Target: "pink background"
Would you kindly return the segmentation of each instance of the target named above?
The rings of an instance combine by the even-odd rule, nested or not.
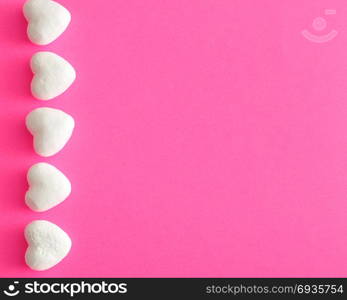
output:
[[[67,31],[51,45],[44,47],[33,46],[26,38],[26,24],[21,11],[23,0],[0,0],[0,275],[17,277],[82,276],[233,276],[347,276],[347,42],[347,1],[297,0],[107,0],[100,1],[60,0],[72,13],[73,19]],[[24,263],[25,241],[22,233],[25,225],[35,219],[46,219],[60,225],[73,239],[73,250],[62,263],[45,272],[32,272]],[[42,159],[32,151],[32,138],[25,128],[24,118],[32,109],[41,106],[57,107],[73,115],[77,124],[73,137],[63,151],[51,158]],[[32,76],[29,67],[30,56],[39,50],[50,50],[66,58],[75,66],[79,78],[65,94],[49,102],[41,102],[30,97],[29,85]],[[62,170],[72,181],[73,193],[69,199],[54,209],[44,213],[32,213],[24,204],[27,168],[38,161],[47,161]],[[326,8],[337,8],[337,16],[326,16],[328,27],[324,33],[334,29],[339,31],[338,37],[329,43],[317,44],[305,40],[299,32],[306,28],[312,31],[311,23],[316,16],[323,16]]]

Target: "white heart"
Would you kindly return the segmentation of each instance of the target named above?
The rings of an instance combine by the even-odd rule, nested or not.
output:
[[[42,220],[35,220],[26,226],[25,231],[25,238],[28,244],[28,247],[25,254],[25,260],[27,264],[31,269],[39,271],[47,270],[60,262],[70,251],[72,243],[70,237],[58,226],[48,221]]]
[[[54,53],[50,52],[38,52],[34,54],[31,60],[31,68],[34,75],[31,84],[31,89],[32,95],[36,98],[40,100],[49,100],[54,98],[65,92],[71,85],[74,81],[76,77],[76,73],[74,69],[71,64],[61,57]]]
[[[60,110],[51,108],[44,107],[42,108],[38,108],[29,113],[26,118],[26,124],[27,128],[34,138],[34,149],[36,153],[44,157],[52,156],[60,151],[65,145],[71,137],[75,123],[73,118],[66,113]]]
[[[25,17],[28,22],[27,34],[30,40],[34,43],[40,45],[46,45],[52,42],[56,39],[65,31],[69,24],[71,20],[71,15],[69,11],[64,7],[58,3],[54,1],[48,0],[28,0],[23,7],[23,12]]]
[[[37,163],[30,168],[27,174],[27,178],[29,186],[29,188],[25,196],[25,201],[28,206],[33,210],[38,212],[42,212],[47,210],[61,203],[70,195],[71,191],[71,184],[67,177],[59,170],[55,167],[47,163]]]

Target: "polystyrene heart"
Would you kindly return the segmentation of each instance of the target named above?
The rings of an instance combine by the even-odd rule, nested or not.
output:
[[[66,145],[72,134],[75,124],[74,119],[66,113],[60,110],[51,108],[44,107],[42,108],[38,108],[29,113],[26,119],[26,127],[33,136],[34,142],[34,149],[36,153],[44,157],[52,156],[57,153]]]
[[[33,210],[38,212],[42,212],[54,207],[62,202],[70,195],[71,191],[71,184],[67,177],[59,170],[55,167],[47,163],[37,163],[30,168],[27,174],[27,178],[29,186],[29,188],[25,196],[25,201],[28,206]]]
[[[38,52],[34,54],[31,60],[31,68],[34,75],[31,84],[31,89],[32,95],[36,98],[40,100],[49,100],[54,98],[60,95],[66,91],[71,85],[74,81],[76,77],[76,73],[74,69],[70,63],[63,58],[56,54],[52,52],[44,52]]]
[[[39,271],[47,270],[60,262],[70,251],[72,243],[70,237],[58,226],[48,221],[42,220],[36,220],[27,225],[25,229],[25,238],[28,244],[28,247],[25,254],[25,259],[26,263],[31,269]]]
[[[69,24],[71,20],[71,15],[67,9],[58,3],[54,1],[48,0],[28,0],[23,7],[23,12],[25,17],[28,22],[27,34],[30,40],[34,43],[40,45],[47,45],[55,40],[65,31]]]

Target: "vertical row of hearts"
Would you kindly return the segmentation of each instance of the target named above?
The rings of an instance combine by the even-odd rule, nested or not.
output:
[[[72,243],[70,237],[57,225],[45,220],[35,220],[25,227],[25,236],[28,246],[25,255],[25,261],[31,269],[40,271],[49,269],[57,264],[69,253]],[[42,157],[48,157],[57,154],[65,145],[71,137],[75,124],[74,119],[68,114],[60,110],[47,107],[41,107],[30,112],[26,118],[26,127],[33,136],[33,143],[35,152]],[[37,212],[44,212],[54,207],[65,200],[71,194],[71,183],[63,173],[51,164],[41,162],[34,165],[29,169],[27,176],[29,188],[25,196],[25,201],[29,208]],[[34,54],[31,60],[31,68],[34,75],[31,84],[32,95],[39,100],[50,100],[64,93],[76,79],[76,73],[73,67],[66,60],[54,53],[45,51]],[[58,3],[51,0],[28,0],[24,5],[23,9],[24,15],[28,22],[27,34],[30,40],[36,45],[46,45],[54,41],[65,31],[71,20],[71,16],[68,10]]]

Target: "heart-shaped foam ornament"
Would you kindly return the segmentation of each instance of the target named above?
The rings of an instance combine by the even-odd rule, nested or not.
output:
[[[75,123],[73,118],[66,113],[60,110],[51,108],[44,107],[42,108],[38,108],[29,113],[26,119],[26,125],[29,131],[34,136],[34,149],[36,153],[44,157],[52,156],[60,151],[65,145],[71,137]]]
[[[47,163],[37,163],[30,168],[27,174],[27,179],[29,184],[29,188],[25,196],[25,201],[28,206],[33,210],[38,212],[42,212],[47,210],[57,205],[62,202],[70,195],[71,191],[71,184],[67,177],[59,170],[55,167]]]
[[[56,54],[51,52],[38,52],[34,54],[31,60],[31,68],[34,75],[31,84],[31,89],[32,95],[36,98],[40,100],[49,100],[54,98],[65,92],[71,85],[74,81],[76,77],[76,73],[74,69],[71,64],[61,57]]]
[[[50,43],[56,39],[65,31],[69,24],[71,20],[71,15],[67,9],[58,3],[54,1],[48,0],[28,0],[23,7],[23,12],[25,17],[28,22],[27,34],[30,40],[34,43],[40,45],[46,45]]]
[[[31,269],[39,271],[47,270],[60,262],[70,251],[72,243],[70,237],[58,226],[48,221],[42,220],[35,220],[26,226],[25,231],[25,238],[28,244],[28,247],[25,254],[25,260],[27,264]]]

